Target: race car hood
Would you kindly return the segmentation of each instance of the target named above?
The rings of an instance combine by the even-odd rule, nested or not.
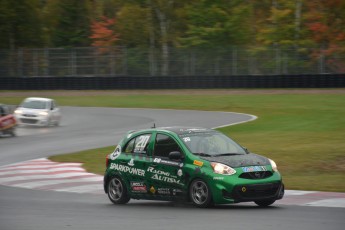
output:
[[[270,163],[268,159],[268,158],[252,153],[248,153],[250,154],[238,155],[225,156],[209,157],[202,157],[202,159],[212,162],[218,162],[229,166],[233,168],[241,167],[246,166],[260,166],[269,165]]]

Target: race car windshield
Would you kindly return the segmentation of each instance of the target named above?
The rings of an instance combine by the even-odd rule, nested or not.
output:
[[[209,132],[207,133],[195,133],[181,134],[180,137],[182,141],[183,141],[190,151],[196,155],[203,156],[211,156],[215,157],[220,156],[224,156],[239,155],[246,154],[246,151],[239,145],[227,136],[217,132]]]
[[[46,109],[46,103],[45,101],[29,100],[31,101],[26,101],[22,103],[21,107],[25,108],[36,109]]]

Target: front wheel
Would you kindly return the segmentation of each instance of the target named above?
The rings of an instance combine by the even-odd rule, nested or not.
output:
[[[111,202],[115,204],[125,204],[129,202],[130,198],[128,195],[126,186],[120,178],[115,177],[111,179],[108,184],[108,196]]]
[[[189,190],[189,195],[191,200],[195,206],[203,208],[208,207],[212,205],[212,199],[210,190],[208,186],[204,181],[200,179],[195,179],[191,184]]]
[[[261,207],[266,207],[271,205],[276,201],[274,200],[259,200],[254,202],[256,203],[256,204]]]
[[[16,133],[14,129],[14,128],[10,131],[10,135],[13,137],[17,136],[16,135]]]

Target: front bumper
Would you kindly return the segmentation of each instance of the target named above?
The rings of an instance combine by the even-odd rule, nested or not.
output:
[[[282,199],[284,195],[284,187],[283,183],[264,183],[266,184],[261,184],[241,185],[235,186],[231,193],[226,192],[228,191],[223,191],[223,196],[224,198],[234,200],[235,203],[240,202],[244,202],[260,200],[275,200]]]
[[[284,185],[280,173],[277,172],[266,178],[260,179],[244,179],[239,177],[235,177],[231,176],[222,180],[216,180],[209,181],[210,186],[214,203],[219,204],[223,204],[243,202],[248,202],[262,200],[275,200],[282,199],[284,195]]]
[[[17,114],[16,119],[18,124],[23,125],[29,125],[40,126],[44,126],[48,125],[49,121],[49,117],[47,116],[37,116],[33,117],[21,116],[22,115],[18,116]]]

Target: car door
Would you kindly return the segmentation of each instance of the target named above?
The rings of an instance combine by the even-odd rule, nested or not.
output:
[[[151,155],[149,146],[152,134],[150,133],[145,133],[132,137],[128,140],[126,144],[119,160],[119,164],[123,165],[122,168],[127,172],[125,172],[129,185],[129,189],[131,193],[135,196],[139,196],[147,194],[149,190],[149,188],[145,180],[145,175],[150,159],[149,155]]]
[[[60,110],[55,101],[56,100],[52,100],[51,103],[51,111],[52,119],[54,122],[58,122],[60,118]]]
[[[182,159],[175,160],[169,159],[169,153],[172,152],[177,151],[183,154],[180,146],[172,136],[162,133],[158,133],[154,136],[153,158],[148,167],[146,173],[147,173],[146,177],[148,182],[150,194],[160,196],[174,196],[178,193],[182,193],[183,182],[182,178],[183,174],[183,168],[184,164]]]

